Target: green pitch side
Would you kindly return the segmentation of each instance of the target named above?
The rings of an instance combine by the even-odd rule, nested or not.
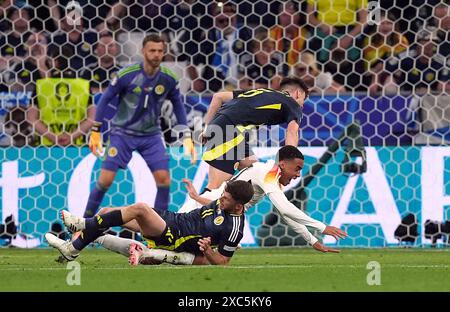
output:
[[[450,291],[450,250],[410,249],[345,249],[339,254],[321,254],[310,249],[298,248],[279,248],[275,249],[239,250],[228,267],[173,266],[169,265],[130,267],[125,257],[100,249],[88,249],[77,259],[81,268],[81,286],[69,286],[66,282],[68,274],[67,263],[62,264],[55,262],[58,252],[48,249],[32,250],[0,249],[0,291],[231,291]],[[368,286],[366,277],[372,272],[370,280],[374,280],[373,273],[367,266],[370,261],[377,261],[380,265],[380,285]]]

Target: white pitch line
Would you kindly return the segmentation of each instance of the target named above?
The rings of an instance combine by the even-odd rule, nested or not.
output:
[[[295,268],[300,269],[323,268],[347,268],[366,269],[365,265],[258,265],[256,266],[208,266],[207,269],[223,269],[232,270],[236,269],[239,270],[243,269],[247,270],[262,269],[280,269]],[[388,268],[416,268],[449,269],[450,265],[413,265],[391,264],[382,264],[381,267]],[[179,266],[163,265],[159,266],[155,265],[156,266],[145,266],[149,270],[180,270],[201,269],[205,269],[205,266]],[[67,271],[67,268],[58,268],[54,267],[42,268],[4,268],[0,267],[0,271]],[[132,270],[135,268],[129,267],[82,267],[83,270]]]

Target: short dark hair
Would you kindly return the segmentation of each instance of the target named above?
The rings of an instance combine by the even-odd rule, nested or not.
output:
[[[227,183],[225,189],[226,192],[230,193],[234,200],[243,205],[244,205],[249,202],[252,198],[254,194],[254,190],[252,185],[251,182],[244,181],[240,180],[235,180]]]
[[[302,79],[295,77],[285,77],[281,80],[280,85],[280,89],[282,89],[288,86],[294,86],[303,90],[305,94],[305,98],[309,96],[309,90],[306,84]]]
[[[304,156],[300,150],[296,147],[291,145],[287,145],[281,148],[280,148],[278,152],[276,157],[277,163],[282,160],[285,160],[300,159],[304,160]]]
[[[159,43],[161,42],[165,43],[165,40],[159,35],[155,33],[153,33],[148,35],[143,39],[142,46],[143,47],[145,47],[146,43],[150,42],[154,42]]]

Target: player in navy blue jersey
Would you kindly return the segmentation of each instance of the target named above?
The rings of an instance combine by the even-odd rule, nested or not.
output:
[[[281,91],[266,88],[262,88],[246,91],[229,91],[219,92],[214,95],[205,118],[205,130],[202,134],[202,142],[207,145],[202,159],[210,165],[208,179],[207,190],[218,188],[223,182],[231,178],[236,170],[244,168],[257,161],[251,151],[247,141],[248,130],[264,125],[275,125],[286,123],[287,129],[285,141],[286,145],[298,146],[298,132],[302,116],[302,109],[309,92],[307,86],[301,79],[287,77],[282,80],[280,84]]]
[[[122,225],[130,229],[139,230],[147,241],[149,246],[179,252],[185,252],[203,256],[198,258],[211,264],[228,264],[243,236],[243,232],[245,219],[244,214],[244,205],[250,201],[254,194],[253,185],[246,181],[230,181],[226,186],[221,197],[207,205],[187,213],[177,213],[165,210],[154,209],[143,203],[138,203],[130,206],[118,208],[106,213],[90,218],[79,218],[66,211],[61,212],[64,224],[72,231],[82,231],[76,240],[72,242],[61,240],[49,232],[45,236],[50,245],[58,249],[64,258],[70,261],[75,259],[84,248],[104,233],[109,227]],[[217,247],[217,251],[213,251],[212,247]]]
[[[191,154],[191,162],[195,163],[196,159],[195,150],[187,124],[185,108],[181,98],[176,77],[170,70],[160,65],[164,57],[165,43],[161,37],[155,34],[151,34],[144,38],[142,51],[144,62],[128,66],[119,71],[103,94],[97,107],[96,115],[89,142],[89,148],[97,156],[103,152],[101,134],[100,130],[107,117],[113,115],[111,122],[111,133],[99,179],[90,194],[84,216],[89,217],[96,213],[103,198],[112,183],[119,168],[125,169],[132,156],[132,152],[137,151],[143,157],[154,176],[157,186],[155,207],[161,209],[168,209],[170,178],[168,165],[169,161],[161,131],[159,119],[163,102],[168,99],[172,102],[179,125],[183,125],[183,143],[186,153]]]

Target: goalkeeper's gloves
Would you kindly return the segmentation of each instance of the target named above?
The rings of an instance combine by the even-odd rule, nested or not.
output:
[[[100,130],[101,126],[101,122],[95,122],[91,129],[91,132],[89,140],[89,148],[91,151],[95,156],[99,156],[103,154],[102,137]]]
[[[197,160],[197,156],[195,146],[190,133],[185,133],[183,136],[183,147],[185,156],[189,156],[189,154],[191,159],[190,162],[191,164],[195,164]]]

